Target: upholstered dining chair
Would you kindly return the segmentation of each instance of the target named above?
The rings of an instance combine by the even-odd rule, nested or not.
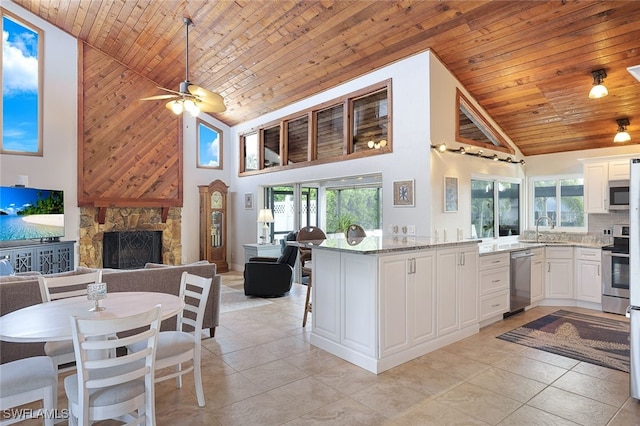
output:
[[[87,425],[95,421],[107,419],[116,419],[133,424],[155,425],[154,371],[157,337],[161,318],[161,307],[158,305],[150,310],[129,317],[84,319],[76,317],[70,317],[74,347],[77,361],[77,373],[64,378],[64,387],[69,405],[69,425]],[[113,358],[105,357],[105,353],[123,345],[136,345],[141,345],[141,350]],[[118,340],[103,338],[117,333],[127,333],[134,332]]]
[[[302,277],[308,277],[305,305],[302,326],[305,327],[308,313],[312,312],[311,296],[312,282],[312,250],[308,248],[299,247],[299,255],[302,271]],[[319,244],[326,239],[326,234],[320,228],[313,226],[307,226],[302,228],[298,231],[297,242],[307,241],[306,242],[312,241],[315,243]]]
[[[200,407],[205,407],[205,401],[202,383],[201,364],[201,350],[202,326],[206,304],[213,279],[183,272],[180,287],[180,296],[185,304],[182,312],[177,317],[177,329],[173,331],[163,331],[159,333],[156,355],[155,373],[155,382],[161,382],[175,377],[178,389],[182,387],[182,376],[193,371],[197,400]],[[142,346],[138,345],[127,345],[128,352],[134,352],[140,350]],[[176,371],[164,374],[160,371],[174,366]],[[191,361],[191,365],[184,369],[182,364]]]
[[[91,283],[100,283],[102,275],[102,270],[98,270],[93,272],[73,275],[67,275],[54,277],[38,276],[39,287],[43,302],[49,302],[54,300],[78,296],[83,296],[87,295],[87,285]],[[75,362],[75,357],[72,339],[64,341],[58,341],[46,342],[44,348],[45,354],[51,357],[55,363],[57,370],[62,365]],[[62,371],[73,369],[73,367],[62,369]]]
[[[38,356],[21,359],[0,365],[0,410],[4,413],[10,413],[9,409],[33,402],[42,400],[43,409],[48,412],[41,416],[44,420],[44,426],[53,426],[54,422],[53,413],[57,404],[57,397],[58,375],[53,360],[47,356]],[[10,419],[3,415],[0,419],[0,426],[8,425],[39,416],[39,412],[35,410],[28,416],[28,410],[22,410],[23,416],[16,416]]]

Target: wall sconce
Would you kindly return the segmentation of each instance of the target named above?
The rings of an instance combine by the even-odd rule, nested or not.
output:
[[[589,98],[593,99],[600,98],[604,97],[608,95],[608,91],[603,84],[603,82],[607,75],[604,69],[600,69],[598,70],[592,71],[593,79],[594,79],[593,86],[589,93]]]
[[[629,119],[626,118],[622,119],[617,119],[618,128],[616,134],[614,138],[614,143],[620,143],[627,142],[631,140],[630,134],[626,131],[626,127],[630,124]]]
[[[476,152],[472,152],[471,148],[467,148],[461,147],[457,149],[452,149],[447,147],[445,143],[441,143],[437,145],[431,145],[431,148],[440,152],[447,152],[445,151],[456,153],[463,155],[473,156],[490,160],[495,161],[500,161],[505,162],[511,164],[518,164],[522,165],[526,164],[525,160],[515,161],[510,155],[504,158],[500,158],[497,154],[489,155],[484,155],[483,150],[479,150]]]

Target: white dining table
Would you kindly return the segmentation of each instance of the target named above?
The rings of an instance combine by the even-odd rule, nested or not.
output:
[[[117,318],[124,317],[150,310],[157,305],[161,305],[161,319],[167,319],[177,314],[183,309],[184,304],[181,298],[173,294],[154,292],[112,292],[99,302],[104,310],[95,312],[89,311],[95,304],[84,296],[61,299],[29,306],[9,313],[0,317],[0,340],[19,343],[71,340],[72,336],[70,317],[75,316],[82,318]]]

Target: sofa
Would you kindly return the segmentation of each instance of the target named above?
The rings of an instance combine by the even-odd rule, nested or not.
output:
[[[215,328],[219,323],[221,277],[216,274],[216,265],[205,261],[191,264],[174,266],[155,264],[148,264],[142,269],[127,270],[109,269],[103,269],[102,281],[107,283],[108,292],[138,291],[163,292],[178,295],[181,276],[184,271],[200,276],[213,278],[212,285],[206,306],[203,324],[203,330],[208,328],[211,337],[215,336]],[[0,315],[4,315],[16,310],[42,302],[37,276],[38,272],[17,274],[13,276],[0,276]],[[44,343],[16,343],[0,341],[0,363],[6,363],[14,360],[32,356],[44,355]],[[172,317],[162,322],[161,329],[166,330],[176,329],[176,318]],[[49,275],[58,276],[80,274],[90,272],[94,269],[80,267],[74,271]]]

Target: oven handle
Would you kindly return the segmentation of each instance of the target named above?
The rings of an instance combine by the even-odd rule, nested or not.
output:
[[[618,257],[625,258],[629,258],[630,256],[629,254],[621,253],[611,253],[611,257]]]

